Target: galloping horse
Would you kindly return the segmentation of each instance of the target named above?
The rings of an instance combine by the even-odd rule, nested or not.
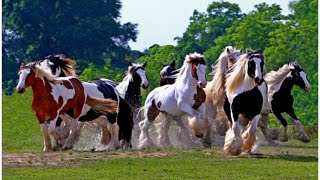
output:
[[[33,93],[32,107],[39,121],[44,138],[44,151],[52,151],[52,146],[50,140],[49,133],[54,135],[54,132],[48,132],[48,128],[45,122],[47,117],[52,121],[57,121],[59,115],[64,114],[68,109],[73,109],[73,117],[76,121],[81,116],[85,103],[99,112],[106,114],[116,112],[117,102],[109,99],[101,99],[93,98],[87,95],[83,86],[79,80],[74,77],[56,78],[46,69],[42,67],[37,63],[33,62],[26,64],[22,62],[19,72],[19,81],[16,89],[18,93],[24,93],[26,88],[31,86]],[[74,142],[71,138],[75,131],[75,127],[71,126],[72,133],[67,140],[67,144]]]
[[[223,104],[226,96],[225,89],[225,76],[228,69],[230,69],[237,59],[242,53],[242,49],[238,50],[231,46],[227,46],[224,50],[220,55],[217,61],[211,66],[212,70],[211,75],[213,75],[212,80],[208,82],[207,86],[204,89],[206,96],[205,106],[207,119],[210,124],[208,127],[208,131],[207,135],[204,139],[205,146],[210,146],[211,144],[210,136],[218,131],[219,135],[224,135],[225,130],[226,126],[220,116],[223,116],[218,113],[223,111]]]
[[[250,51],[240,56],[235,64],[231,67],[230,72],[226,76],[226,99],[224,105],[224,109],[229,120],[232,124],[232,126],[227,132],[225,138],[224,151],[230,154],[235,155],[239,155],[242,151],[250,152],[255,143],[256,139],[256,130],[258,122],[261,116],[260,114],[263,104],[263,96],[258,87],[263,81],[263,69],[265,61],[265,57],[263,55],[260,51]],[[251,121],[246,131],[241,134],[240,124],[238,120],[240,113],[245,117]]]
[[[120,97],[116,89],[115,90],[116,83],[110,80],[106,79],[95,79],[88,82],[82,82],[84,87],[87,91],[90,96],[107,99],[108,98],[119,101],[116,114],[109,114],[105,115],[90,108],[86,108],[86,112],[79,118],[79,122],[90,122],[99,124],[102,128],[102,135],[101,144],[106,147],[103,147],[99,150],[112,150],[117,149],[119,145],[118,140],[120,141],[120,147],[124,149],[131,147],[131,134],[133,126],[133,116],[132,111],[128,103]],[[50,55],[40,62],[44,66],[48,66],[55,75],[60,77],[67,76],[74,74],[74,71],[72,59],[67,58],[63,55]],[[109,121],[111,125],[111,135],[106,125]],[[73,114],[70,111],[66,114]],[[120,127],[116,127],[117,124]],[[78,134],[74,135],[78,137]],[[79,133],[81,131],[76,131]]]
[[[133,112],[133,117],[134,125],[132,133],[133,140],[132,138],[132,142],[135,146],[136,144],[137,138],[135,137],[138,137],[140,133],[138,125],[139,121],[139,120],[136,116],[138,112],[142,105],[142,103],[141,88],[146,89],[149,87],[149,83],[146,76],[146,69],[147,62],[143,64],[138,64],[129,62],[129,66],[128,69],[127,74],[122,81],[116,87],[116,88],[120,95],[130,106]]]
[[[212,81],[208,82],[207,86],[203,89],[206,95],[205,107],[206,109],[206,116],[208,120],[209,124],[207,127],[207,134],[203,137],[202,142],[205,147],[211,146],[211,140],[212,140],[210,136],[215,133],[216,130],[221,130],[217,126],[221,125],[226,123],[216,119],[218,113],[221,108],[223,112],[223,103],[225,99],[225,85],[224,87],[225,79],[225,74],[227,70],[235,63],[237,58],[242,54],[242,50],[237,50],[231,46],[227,46],[221,54],[216,62],[212,67],[213,70],[211,74],[214,75]],[[180,127],[180,131],[178,136],[181,141],[188,142],[192,141],[187,134],[187,130],[180,118],[176,118],[175,120]],[[161,121],[161,125],[157,125],[157,131],[160,132],[159,140],[161,145],[163,145],[163,137],[169,136],[166,134],[164,134],[162,126],[163,127],[169,126],[165,123],[171,123],[167,121]],[[175,80],[171,74],[179,70],[167,72],[170,67],[166,66],[161,70],[160,74],[167,74],[166,78],[171,80]],[[167,80],[163,82],[168,82]],[[223,133],[218,133],[224,135]],[[216,124],[221,123],[218,125]]]
[[[310,90],[310,86],[306,74],[298,63],[294,62],[295,63],[286,64],[281,67],[278,71],[271,71],[265,75],[264,79],[267,84],[267,96],[268,104],[271,109],[272,113],[274,114],[284,127],[284,131],[283,136],[279,138],[282,141],[288,141],[287,130],[287,122],[280,113],[286,112],[290,116],[292,120],[299,132],[298,139],[305,143],[310,141],[310,140],[304,131],[300,121],[297,117],[294,110],[293,105],[294,100],[292,94],[291,96],[291,91],[294,85],[298,86],[302,89],[307,92]],[[260,87],[266,87],[265,85]],[[262,120],[267,120],[266,118]]]
[[[194,52],[193,54],[187,55],[178,75],[175,83],[171,85],[167,85],[156,88],[148,94],[145,104],[144,116],[145,118],[139,125],[141,129],[141,133],[139,139],[140,143],[138,148],[144,148],[153,143],[148,133],[149,127],[154,120],[160,113],[167,119],[171,119],[175,116],[187,115],[193,118],[189,118],[189,125],[197,137],[202,137],[204,132],[203,131],[205,125],[205,121],[204,119],[205,115],[203,103],[205,98],[204,92],[200,90],[206,86],[205,71],[206,68],[204,59],[202,55]],[[167,132],[169,127],[165,127]],[[167,139],[168,143],[169,139]]]

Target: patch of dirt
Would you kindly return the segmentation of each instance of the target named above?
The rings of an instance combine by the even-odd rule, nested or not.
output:
[[[43,153],[3,153],[2,158],[2,163],[3,167],[14,167],[37,166],[76,166],[80,160],[93,159],[101,159],[124,158],[137,158],[146,157],[153,158],[171,156],[175,154],[171,152],[153,152],[129,151],[122,151],[117,152],[92,152],[94,153],[88,152],[65,152]]]

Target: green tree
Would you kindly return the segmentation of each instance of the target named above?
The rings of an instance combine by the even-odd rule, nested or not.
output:
[[[144,103],[144,100],[149,92],[155,88],[159,86],[160,80],[160,70],[162,69],[162,65],[165,64],[170,64],[173,60],[178,61],[180,57],[176,51],[174,46],[169,45],[165,46],[160,46],[155,44],[149,48],[145,56],[140,57],[137,61],[138,62],[147,62],[146,70],[147,72],[147,77],[150,84],[148,89],[146,91],[142,91],[143,101]]]
[[[192,17],[190,17],[190,23],[186,30],[181,37],[174,38],[178,41],[177,47],[176,47],[181,59],[187,54],[193,52],[203,53],[209,48],[215,45],[214,40],[218,37],[226,33],[226,28],[230,27],[233,22],[242,18],[243,16],[240,9],[238,5],[227,2],[222,1],[220,2],[214,2],[208,6],[206,13],[201,13],[195,10]],[[179,61],[178,64],[181,65],[183,61]]]
[[[45,0],[22,0],[18,1],[6,0],[3,3],[3,42],[4,46],[9,53],[21,59],[41,59],[49,54],[62,53],[79,60],[79,67],[83,69],[89,62],[101,65],[111,61],[116,67],[124,60],[125,54],[129,48],[128,43],[129,39],[135,41],[137,34],[136,25],[129,22],[123,24],[119,21],[121,4],[120,0],[100,0],[96,1],[72,0],[59,0],[55,1]]]

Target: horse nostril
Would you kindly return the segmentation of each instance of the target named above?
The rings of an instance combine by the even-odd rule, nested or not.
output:
[[[196,137],[201,138],[203,137],[203,134],[197,134]]]

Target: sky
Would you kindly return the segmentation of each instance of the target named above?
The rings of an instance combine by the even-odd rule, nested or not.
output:
[[[214,1],[212,0],[122,0],[121,19],[120,19],[122,23],[128,22],[137,23],[139,32],[136,42],[129,42],[131,49],[142,51],[148,48],[154,44],[165,45],[176,45],[174,38],[178,36],[181,37],[186,30],[189,24],[189,19],[192,15],[195,9],[200,12],[205,12],[208,5]],[[289,0],[269,0],[265,1],[259,0],[226,0],[229,2],[238,4],[243,13],[247,13],[254,10],[254,5],[264,2],[270,5],[276,3],[282,8],[282,14],[286,15],[290,13],[288,8]]]

